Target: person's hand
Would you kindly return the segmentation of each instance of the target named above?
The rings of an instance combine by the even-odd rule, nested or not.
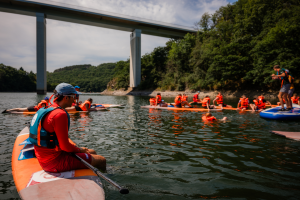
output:
[[[270,75],[273,77],[276,75],[274,74]]]
[[[80,153],[89,153],[88,148],[84,147],[80,147]]]

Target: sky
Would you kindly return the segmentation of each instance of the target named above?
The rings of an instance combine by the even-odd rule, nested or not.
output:
[[[91,64],[96,66],[102,63],[115,62],[128,59],[130,54],[130,33],[126,32],[78,24],[47,19],[47,37],[46,41],[47,45],[47,71],[53,72],[56,69],[67,66],[83,64]],[[220,7],[236,1],[237,0],[51,0],[54,2],[64,3],[86,8],[93,8],[101,11],[105,11],[162,22],[181,25],[189,27],[193,27],[195,22],[199,21],[202,15],[206,12],[212,14]],[[36,17],[0,12],[0,63],[17,68],[23,67],[23,70],[36,72]],[[163,46],[170,39],[142,34],[141,43],[141,47],[142,55],[149,53],[156,47]]]

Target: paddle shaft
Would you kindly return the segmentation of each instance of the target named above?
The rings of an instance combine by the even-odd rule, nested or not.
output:
[[[98,176],[102,178],[118,189],[121,194],[128,194],[129,192],[129,190],[125,188],[123,188],[116,183],[112,180],[107,177],[96,168],[91,165],[84,160],[80,157],[78,155],[74,154],[76,158],[77,158],[90,169]]]

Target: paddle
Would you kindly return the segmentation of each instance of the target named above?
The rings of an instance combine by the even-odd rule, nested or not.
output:
[[[90,169],[96,174],[97,174],[97,176],[102,178],[118,189],[121,194],[128,194],[129,192],[129,190],[125,188],[123,188],[113,181],[107,177],[96,168],[91,165],[84,160],[80,157],[75,154],[74,154],[77,159],[78,159]]]

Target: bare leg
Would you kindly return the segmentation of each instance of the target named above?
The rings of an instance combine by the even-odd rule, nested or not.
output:
[[[92,160],[91,165],[95,167],[104,171],[106,170],[106,160],[103,156],[99,155],[91,154],[92,158]]]
[[[285,101],[286,103],[286,107],[289,108],[289,101],[287,96],[289,95],[287,93],[283,93],[282,97]]]
[[[280,102],[280,103],[282,107],[283,109],[284,107],[284,105],[282,97],[284,93],[280,92],[279,93],[278,97]]]
[[[256,107],[255,104],[250,104],[250,109],[251,107],[252,111],[255,111]]]
[[[182,102],[182,107],[186,105],[190,107],[191,109],[192,107],[187,101],[183,101],[185,102]]]
[[[12,109],[6,111],[8,112],[24,112],[28,111],[27,108],[16,108]]]

